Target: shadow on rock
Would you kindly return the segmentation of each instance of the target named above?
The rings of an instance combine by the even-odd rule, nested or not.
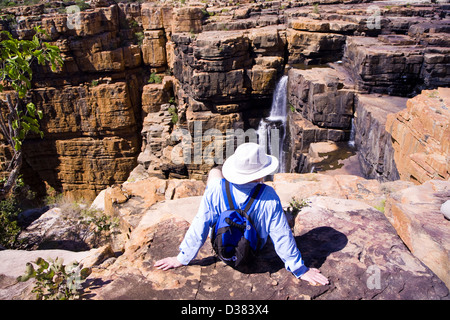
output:
[[[347,237],[342,233],[330,227],[325,226],[314,229],[300,236],[295,237],[297,245],[301,253],[306,266],[316,268],[320,268],[330,254],[334,252],[342,250],[346,245],[348,241]],[[265,246],[258,255],[253,257],[249,264],[233,268],[245,274],[266,273],[274,273],[285,267],[284,264],[275,251],[273,244],[269,238]],[[196,261],[193,264],[205,266],[215,263],[219,259],[212,256]]]
[[[330,227],[325,226],[314,229],[300,236],[296,237],[297,246],[302,254],[303,259],[306,266],[314,268],[320,268],[330,254],[334,252],[342,250],[347,244],[348,240],[346,235]]]

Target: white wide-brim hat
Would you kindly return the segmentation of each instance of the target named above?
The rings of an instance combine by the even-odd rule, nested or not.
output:
[[[276,157],[266,154],[263,147],[255,143],[244,143],[237,147],[234,154],[225,161],[222,168],[222,173],[225,179],[232,183],[239,184],[243,184],[262,178],[275,172],[278,168],[279,163]]]

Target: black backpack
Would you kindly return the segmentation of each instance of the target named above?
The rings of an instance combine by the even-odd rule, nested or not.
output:
[[[253,207],[254,201],[262,194],[265,184],[257,184],[244,204],[244,209],[241,209],[236,206],[234,198],[230,188],[230,184],[225,178],[222,182],[222,189],[224,193],[227,210],[221,213],[212,228],[211,242],[214,250],[220,259],[233,267],[237,267],[246,264],[250,255],[256,253],[260,244],[260,239],[249,215]]]

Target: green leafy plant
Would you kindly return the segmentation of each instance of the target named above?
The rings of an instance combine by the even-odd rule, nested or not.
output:
[[[30,201],[34,200],[36,196],[35,192],[31,191],[28,185],[26,185],[22,177],[19,176],[10,195],[3,200],[0,201],[0,243],[3,247],[11,249],[20,249],[24,241],[18,239],[18,236],[22,229],[19,223],[19,214],[28,206]],[[0,180],[0,184],[5,182],[7,178]]]
[[[73,226],[72,231],[67,236],[73,241],[80,242],[84,242],[88,241],[92,247],[97,247],[104,244],[110,240],[112,236],[119,233],[119,218],[110,216],[99,210],[91,207],[83,200],[79,201],[75,201],[60,194],[49,197],[47,204],[60,208],[62,218],[66,221],[68,226]]]
[[[289,201],[289,206],[288,210],[294,215],[296,215],[305,207],[309,207],[310,203],[306,200],[305,199],[301,199],[299,200],[294,197],[293,196],[290,202]]]
[[[93,244],[97,246],[101,243],[110,239],[113,234],[118,233],[119,221],[118,217],[112,217],[103,213],[98,210],[87,208],[89,209],[82,209],[80,217],[81,223],[89,225],[94,237],[93,240]]]
[[[40,257],[33,263],[27,263],[25,274],[17,278],[17,281],[22,282],[28,281],[29,279],[34,278],[36,282],[32,292],[36,294],[36,300],[71,300],[80,299],[82,292],[82,284],[92,271],[88,268],[81,268],[78,262],[75,261],[67,265],[67,266],[63,264],[63,259],[57,258],[54,260],[49,258],[48,261]]]
[[[84,11],[90,8],[90,5],[84,1],[82,0],[78,0],[80,1],[75,1],[75,3],[80,9],[80,11]]]
[[[290,228],[294,228],[295,223],[295,219],[299,212],[305,207],[309,207],[310,203],[306,200],[305,199],[301,199],[299,200],[294,197],[292,197],[288,207],[285,211],[286,217],[288,221]]]
[[[439,92],[436,90],[432,90],[434,91],[432,91],[427,95],[431,98],[439,98]]]
[[[384,198],[379,204],[379,205],[373,207],[379,211],[384,213],[385,209],[385,204],[386,200]]]
[[[138,45],[142,45],[143,43],[143,41],[145,37],[144,33],[140,31],[136,32],[135,31],[134,36],[135,40]]]
[[[296,110],[294,106],[290,103],[289,104],[289,108],[291,112],[296,112]]]
[[[157,75],[154,71],[150,76],[148,82],[150,84],[155,83],[160,84],[158,83],[162,83],[162,79],[161,76]]]
[[[179,120],[176,106],[170,106],[168,109],[168,111],[171,116],[171,120],[172,124],[174,124],[175,125],[178,121]]]
[[[59,48],[42,40],[46,35],[45,30],[38,26],[34,28],[35,34],[31,40],[20,40],[13,38],[11,34],[7,31],[1,31],[0,33],[4,40],[0,41],[0,92],[8,90],[5,95],[6,99],[1,101],[7,108],[5,113],[0,111],[0,128],[4,138],[13,151],[13,155],[8,168],[9,176],[0,191],[0,195],[4,197],[8,194],[16,181],[22,164],[23,154],[21,150],[23,141],[30,131],[34,132],[42,137],[43,133],[40,129],[38,120],[42,119],[43,115],[42,111],[37,109],[33,102],[25,102],[25,98],[28,92],[31,88],[31,83],[33,74],[32,69],[32,65],[36,60],[39,65],[50,65],[52,71],[56,71],[58,66],[63,64],[63,62]]]
[[[319,4],[317,3],[313,5],[313,9],[312,12],[316,14],[319,14],[320,13],[319,8]]]
[[[139,23],[134,19],[127,19],[128,27],[132,29],[132,28],[136,28],[139,27]]]
[[[8,197],[7,199],[0,201],[0,242],[4,247],[8,248],[12,248],[16,245],[17,238],[21,230],[17,222],[17,219],[20,212],[18,208],[18,204],[15,197]]]

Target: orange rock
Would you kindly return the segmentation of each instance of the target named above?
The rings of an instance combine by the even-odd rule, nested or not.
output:
[[[445,180],[450,177],[450,155],[449,151],[450,129],[450,88],[440,88],[436,90],[425,90],[419,95],[407,101],[407,108],[395,114],[388,115],[386,123],[386,130],[391,133],[392,137],[393,147],[395,151],[394,157],[401,179],[421,183],[431,179],[440,179]]]
[[[448,262],[450,258],[449,254],[450,250],[450,222],[439,212],[441,206],[450,196],[450,181],[430,180],[419,186],[413,186],[391,194],[387,197],[385,209],[385,215],[394,227],[400,237],[414,255],[418,258],[426,265],[450,288],[450,266]]]

